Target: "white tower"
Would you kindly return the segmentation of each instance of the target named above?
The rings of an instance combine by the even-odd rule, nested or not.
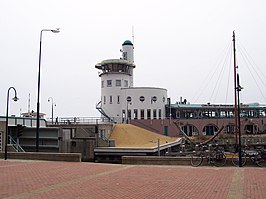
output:
[[[121,93],[121,88],[126,88],[133,87],[133,70],[135,67],[133,60],[134,60],[133,51],[134,48],[132,42],[127,39],[122,45],[122,59],[111,59],[105,60],[95,65],[95,69],[96,68],[100,70],[99,77],[101,77],[101,102],[97,104],[97,108],[101,113],[102,115],[116,122],[121,122],[122,114],[122,101],[123,101]]]

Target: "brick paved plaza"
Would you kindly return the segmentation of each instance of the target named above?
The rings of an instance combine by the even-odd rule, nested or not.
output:
[[[266,199],[266,168],[248,167],[239,168],[235,167],[225,167],[221,168],[211,167],[201,167],[195,168],[188,166],[150,166],[107,164],[103,164],[80,162],[52,162],[46,161],[0,160],[0,198],[81,198],[128,198],[133,199],[148,198],[152,199],[161,198],[195,198],[199,199],[214,198],[243,198]]]

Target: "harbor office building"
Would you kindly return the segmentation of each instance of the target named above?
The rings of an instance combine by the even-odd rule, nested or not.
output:
[[[171,99],[167,95],[167,89],[152,87],[134,87],[133,77],[136,65],[134,63],[134,47],[131,41],[127,40],[122,44],[122,55],[120,59],[107,59],[95,65],[95,68],[99,70],[99,76],[101,79],[101,99],[96,108],[98,109],[102,117],[106,118],[115,123],[130,123],[154,132],[170,136],[178,136],[181,128],[188,136],[211,136],[218,132],[220,128],[224,127],[224,134],[234,134],[235,128],[235,109],[234,105],[222,104],[213,104],[209,103],[203,104],[194,104],[190,103],[185,99],[175,103],[171,103]],[[241,126],[241,131],[245,134],[249,135],[266,133],[266,107],[257,103],[251,104],[241,104],[240,108]],[[179,128],[172,122],[178,122]]]

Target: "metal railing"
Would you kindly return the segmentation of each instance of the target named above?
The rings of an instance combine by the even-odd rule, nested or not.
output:
[[[9,144],[11,144],[16,151],[17,152],[25,152],[25,150],[11,137],[13,136],[8,135],[9,140]]]

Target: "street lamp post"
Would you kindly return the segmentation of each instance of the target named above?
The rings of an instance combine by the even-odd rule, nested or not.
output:
[[[7,95],[7,101],[6,116],[6,128],[5,143],[5,155],[4,159],[7,160],[7,151],[8,135],[8,116],[9,100],[9,93],[11,89],[13,89],[15,93],[15,97],[11,99],[13,99],[13,101],[17,101],[18,100],[17,95],[16,89],[14,87],[10,87],[8,90]]]
[[[38,77],[38,86],[37,91],[38,89],[37,94],[37,116],[36,133],[36,152],[40,151],[39,150],[39,136],[40,120],[40,74],[41,70],[40,72],[41,66],[41,55],[42,39],[42,32],[45,31],[50,31],[54,33],[58,33],[60,32],[59,29],[43,29],[42,31],[41,29],[40,36],[40,45],[39,56],[39,60]]]
[[[52,106],[52,125],[54,120],[53,121],[54,116],[53,118],[54,115],[54,112],[53,107],[57,105],[53,102],[53,98],[51,97],[49,97],[48,100],[49,103],[51,100]]]

